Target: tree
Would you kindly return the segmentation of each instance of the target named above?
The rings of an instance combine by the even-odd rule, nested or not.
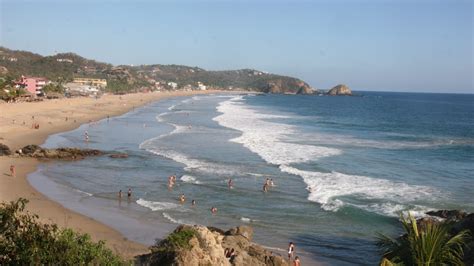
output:
[[[77,233],[69,229],[60,229],[56,224],[42,224],[37,221],[38,216],[24,211],[26,205],[28,201],[20,198],[19,200],[8,203],[2,203],[0,206],[0,265],[83,265],[87,264],[100,265],[120,265],[125,263],[120,258],[112,253],[112,251],[105,247],[105,244],[102,240],[97,243],[91,241],[89,235]]]
[[[425,266],[432,265],[464,265],[462,261],[466,244],[470,237],[469,230],[462,231],[455,235],[449,233],[449,225],[445,223],[437,223],[429,222],[422,225],[418,225],[416,220],[410,215],[407,217],[400,217],[405,234],[397,239],[393,239],[387,236],[381,234],[378,238],[378,244],[383,252],[383,257],[380,265],[421,265]]]

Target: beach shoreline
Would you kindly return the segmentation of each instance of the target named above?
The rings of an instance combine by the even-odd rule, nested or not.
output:
[[[81,97],[77,98],[50,100],[41,102],[27,103],[0,104],[0,142],[10,147],[13,151],[30,144],[42,145],[50,135],[75,129],[85,123],[124,114],[138,107],[167,98],[185,96],[219,93],[221,91],[176,91],[170,92],[140,93],[121,95],[105,95],[98,99]],[[118,231],[98,221],[66,208],[37,191],[27,180],[27,176],[37,169],[39,162],[35,159],[4,156],[0,158],[0,169],[2,169],[2,176],[0,180],[0,202],[6,202],[13,201],[21,197],[30,200],[26,210],[39,215],[40,222],[55,223],[62,227],[67,227],[83,233],[88,233],[94,241],[105,240],[108,247],[126,259],[131,259],[135,256],[149,251],[147,246],[127,239]],[[10,165],[16,165],[16,177],[10,176],[9,169]],[[39,129],[32,128],[35,123],[39,125]]]

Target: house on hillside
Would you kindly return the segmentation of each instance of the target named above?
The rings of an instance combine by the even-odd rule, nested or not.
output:
[[[21,87],[25,89],[30,93],[35,96],[39,96],[43,95],[43,90],[42,92],[43,87],[50,83],[51,82],[47,79],[43,77],[29,77],[21,76],[21,79],[14,83],[19,87]]]

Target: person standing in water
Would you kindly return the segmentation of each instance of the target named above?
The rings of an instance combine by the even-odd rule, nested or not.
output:
[[[181,195],[179,198],[180,203],[184,203],[185,201],[185,196],[186,195],[182,194]]]
[[[127,195],[129,200],[130,200],[132,196],[132,191],[130,187],[128,190],[128,191]]]
[[[192,206],[195,206],[196,205],[196,201],[193,199],[191,203]]]
[[[265,194],[268,190],[268,185],[266,182],[263,186],[263,192],[265,192]]]
[[[85,141],[88,142],[89,140],[88,130],[87,132],[86,130],[84,135],[85,137]]]
[[[295,252],[295,246],[293,242],[289,242],[288,251],[288,258],[290,262],[293,257]]]
[[[118,194],[118,198],[121,199],[122,197],[122,190],[119,190]]]
[[[231,189],[233,188],[233,180],[230,178],[228,182],[228,188]]]

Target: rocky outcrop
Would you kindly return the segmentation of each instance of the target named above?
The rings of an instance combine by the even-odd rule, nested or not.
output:
[[[0,156],[7,156],[12,154],[11,150],[10,149],[7,145],[0,143]]]
[[[467,216],[467,213],[463,211],[457,210],[439,210],[437,211],[430,211],[426,213],[427,215],[440,218],[445,219],[448,221],[458,221],[462,219]]]
[[[253,265],[257,266],[262,265],[281,266],[289,264],[280,255],[276,255],[257,244],[251,242],[253,235],[253,228],[246,226],[242,226],[230,229],[226,232],[216,228],[210,228],[203,226],[197,226],[181,225],[166,239],[151,248],[152,253],[140,256],[137,260],[137,264],[142,265],[230,265]],[[234,249],[234,256],[226,257],[225,251]]]
[[[441,210],[437,211],[432,211],[425,213],[431,217],[442,218],[442,220],[436,219],[422,218],[417,220],[418,223],[448,223],[450,226],[450,234],[455,235],[462,231],[467,230],[470,232],[471,238],[467,244],[467,248],[464,249],[464,261],[465,265],[474,265],[474,213],[467,214],[466,212],[458,210]]]
[[[82,159],[88,156],[98,156],[103,154],[101,151],[92,149],[65,148],[49,149],[43,148],[37,145],[28,145],[16,151],[19,156],[36,158],[43,159],[52,159],[73,160]]]
[[[327,92],[327,95],[336,96],[351,96],[352,94],[352,92],[349,87],[343,84],[339,84],[331,89]]]

